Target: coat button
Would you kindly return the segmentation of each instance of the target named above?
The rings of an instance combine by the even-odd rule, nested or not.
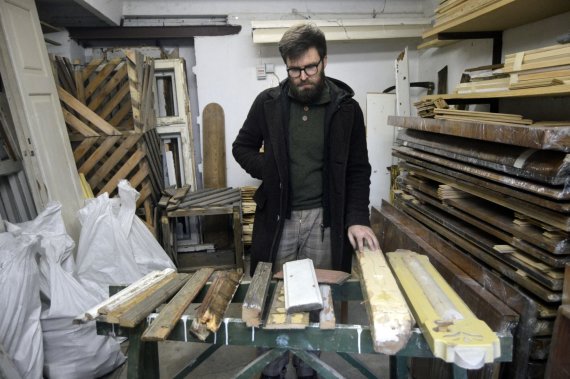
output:
[[[280,219],[280,215],[277,215],[276,220],[279,221]]]
[[[302,118],[303,121],[307,121],[308,119],[309,118],[305,115],[303,115]]]

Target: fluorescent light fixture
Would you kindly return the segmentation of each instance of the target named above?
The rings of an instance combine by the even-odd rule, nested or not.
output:
[[[274,20],[252,21],[253,39],[253,43],[278,43],[285,31],[291,26],[303,22],[316,24],[325,34],[328,41],[341,40],[355,40],[421,37],[422,33],[430,27],[430,20],[426,18],[400,18],[380,19],[341,19],[332,21],[324,20]]]

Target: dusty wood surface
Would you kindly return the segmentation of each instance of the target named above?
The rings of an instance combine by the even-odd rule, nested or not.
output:
[[[304,312],[288,314],[285,309],[285,297],[283,281],[279,281],[276,286],[271,302],[270,309],[266,320],[263,326],[264,329],[303,329],[307,327],[309,323],[309,312]]]
[[[144,341],[164,341],[168,336],[184,312],[188,307],[205,284],[214,270],[211,268],[202,268],[192,275],[186,283],[174,297],[160,312],[149,327],[144,332],[141,339]]]
[[[493,124],[487,124],[483,122],[477,122],[438,120],[416,117],[389,116],[388,121],[389,125],[418,130],[467,138],[513,145],[537,149],[547,149],[570,152],[570,124],[566,126],[542,126],[538,125],[526,126],[518,126],[506,125],[499,128]]]
[[[294,313],[322,309],[323,303],[312,260],[310,259],[303,259],[287,262],[283,265],[284,281],[285,307],[287,313]]]
[[[368,250],[362,251],[357,251],[356,255],[362,291],[370,323],[371,332],[375,351],[381,353],[393,355],[406,345],[411,334],[412,327],[415,323],[404,297],[388,265],[383,253],[379,250],[372,251]]]
[[[516,146],[451,136],[442,134],[436,134],[410,129],[403,129],[398,135],[398,142],[403,145],[463,162],[474,164],[479,166],[553,185],[563,185],[570,172],[570,163],[566,158],[567,154],[563,152],[550,150],[537,150]]]
[[[119,317],[119,323],[121,326],[133,328],[134,327],[151,313],[155,311],[157,307],[169,299],[189,280],[189,274],[176,274],[175,278],[133,307],[129,309]]]
[[[257,266],[242,305],[242,320],[245,321],[248,327],[259,327],[262,321],[262,317],[266,301],[271,279],[272,268],[272,264],[267,262],[259,262]]]
[[[207,337],[209,331],[213,332],[217,331],[222,321],[223,316],[237,289],[241,280],[242,274],[234,271],[229,271],[218,276],[211,285],[202,303],[198,309],[191,330],[197,337],[203,340]]]
[[[223,107],[216,103],[211,103],[206,105],[203,111],[203,142],[204,188],[222,188],[227,186],[226,173],[225,124]]]
[[[350,278],[350,274],[342,271],[321,269],[316,268],[315,271],[318,283],[327,284],[341,284]],[[283,279],[283,272],[279,271],[273,275],[273,278],[279,280]]]

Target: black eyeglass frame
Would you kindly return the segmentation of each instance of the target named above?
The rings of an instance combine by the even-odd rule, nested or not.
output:
[[[316,75],[319,72],[318,67],[323,60],[323,58],[319,58],[321,59],[315,64],[305,65],[307,66],[301,67],[291,67],[286,70],[290,78],[296,78],[300,77],[302,72],[305,72],[306,76],[309,77]],[[310,75],[307,71],[307,69],[313,70],[313,67],[316,71]],[[293,71],[297,71],[298,69],[298,75],[292,75],[291,72]]]

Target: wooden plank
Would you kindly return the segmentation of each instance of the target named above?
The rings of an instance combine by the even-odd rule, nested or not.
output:
[[[189,279],[189,274],[176,274],[176,277],[151,295],[122,314],[119,319],[119,324],[122,326],[132,328],[139,324],[143,320],[161,304],[173,296]]]
[[[285,297],[283,281],[278,281],[272,299],[269,313],[263,327],[265,329],[305,329],[309,324],[309,313],[307,312],[294,313],[290,314],[285,311]]]
[[[94,189],[102,182],[104,178],[108,177],[112,170],[116,168],[124,157],[128,155],[132,147],[136,145],[142,135],[135,133],[130,135],[129,135],[123,140],[122,140],[120,145],[114,149],[111,155],[98,167],[96,172],[89,176],[89,182]],[[89,164],[100,163],[101,162],[96,161]],[[97,156],[103,157],[99,153]]]
[[[405,346],[409,339],[414,321],[410,311],[404,298],[381,250],[371,251],[367,249],[363,251],[357,251],[356,254],[362,291],[368,315],[375,352],[393,355]]]
[[[127,74],[127,70],[126,65],[121,65],[117,70],[115,74],[108,80],[98,93],[91,97],[87,105],[91,110],[96,111],[97,109],[115,88],[126,78]]]
[[[169,275],[164,277],[148,286],[134,296],[128,299],[110,306],[106,306],[99,309],[100,318],[104,318],[105,322],[114,323],[120,323],[120,318],[127,312],[142,302],[147,298],[163,288],[167,287],[169,283],[176,278],[176,273],[173,272]]]
[[[141,161],[145,156],[144,152],[137,150],[122,166],[107,182],[97,193],[100,194],[105,192],[112,193],[116,189],[118,184],[120,180],[125,179],[129,174]]]
[[[79,133],[85,137],[98,137],[99,134],[74,115],[65,109],[63,107],[62,109],[65,121],[71,128]]]
[[[478,197],[520,213],[526,215],[531,218],[542,221],[546,224],[565,231],[570,231],[570,219],[561,213],[556,212],[546,209],[540,203],[540,206],[496,192],[487,188],[481,189],[481,186],[467,182],[458,178],[453,178],[404,162],[398,164],[403,168],[417,175],[449,185]]]
[[[568,152],[570,152],[570,124],[567,126],[541,126],[537,124],[530,126],[519,125],[515,126],[511,125],[506,125],[500,128],[483,122],[469,121],[460,122],[456,121],[440,120],[429,119],[417,117],[411,117],[389,116],[388,121],[389,125],[460,137],[470,138],[478,140],[487,141],[538,149],[547,149]]]
[[[222,188],[227,186],[226,174],[225,135],[225,130],[224,113],[222,107],[216,103],[211,103],[206,105],[202,113],[203,123],[203,149],[204,155],[203,159],[204,185],[205,188]]]
[[[109,151],[114,148],[115,144],[119,142],[122,136],[109,136],[111,137],[102,138],[102,143],[96,148],[94,152],[90,154],[79,168],[78,171],[83,174],[88,175],[95,166],[95,165],[99,164]],[[76,158],[76,162],[78,161]]]
[[[238,287],[241,280],[242,274],[234,271],[230,271],[218,276],[208,290],[204,299],[197,311],[196,316],[192,323],[190,331],[203,341],[208,336],[209,332],[216,332],[221,324],[224,315]]]
[[[559,307],[555,323],[550,346],[550,351],[548,355],[548,359],[544,378],[548,379],[569,377],[570,373],[570,361],[567,356],[570,356],[570,348],[568,342],[570,339],[570,305],[563,305]]]
[[[376,234],[382,238],[381,245],[384,249],[408,248],[427,255],[435,262],[440,262],[436,267],[440,272],[449,273],[446,279],[461,295],[476,315],[488,323],[494,331],[505,330],[513,330],[517,326],[514,337],[514,350],[513,363],[505,368],[506,374],[512,377],[525,377],[528,369],[529,342],[538,316],[539,308],[536,302],[518,289],[500,279],[498,276],[468,255],[460,252],[449,243],[412,218],[399,211],[384,201],[381,211],[375,208],[372,209],[372,224]],[[452,275],[449,271],[453,267],[463,270]],[[457,290],[457,286],[463,283],[463,290]],[[485,296],[486,300],[478,300],[478,296]],[[520,320],[517,325],[516,319]]]
[[[552,185],[563,185],[570,174],[570,164],[566,153],[557,151],[528,149],[516,146],[450,136],[441,134],[429,133],[411,129],[404,129],[398,135],[397,140],[401,145],[434,154],[483,167]]]
[[[415,319],[427,340],[433,354],[447,362],[452,362],[465,369],[481,369],[485,363],[492,363],[501,355],[498,337],[485,322],[477,318],[468,307],[431,264],[428,257],[408,250],[400,249],[387,254],[391,266],[408,300]],[[476,336],[476,338],[457,338],[458,335]]]
[[[213,268],[203,268],[193,274],[184,286],[175,296],[160,312],[149,327],[144,332],[141,339],[144,341],[162,341],[166,340],[184,312],[188,307],[205,284],[213,272]]]
[[[98,139],[98,138],[94,137],[92,138],[87,138],[82,141],[78,146],[76,146],[73,152],[74,159],[76,163],[83,159],[84,155],[88,153],[93,146],[97,143]]]
[[[120,58],[114,58],[104,65],[102,69],[98,72],[97,72],[95,76],[89,79],[89,82],[85,89],[85,94],[86,98],[90,98],[103,82],[104,80],[108,78],[110,74],[114,71],[117,66],[123,60]]]
[[[242,305],[242,320],[245,321],[248,327],[259,327],[262,321],[262,317],[265,305],[272,273],[272,264],[267,262],[259,262],[257,266]]]
[[[284,280],[285,308],[287,313],[295,313],[322,309],[323,303],[314,269],[313,263],[311,259],[301,259],[287,262],[283,266]]]
[[[321,284],[341,284],[350,278],[350,274],[342,271],[321,269],[316,268],[315,273],[317,278],[317,282]],[[273,275],[273,278],[279,280],[283,279],[283,271],[279,271]]]
[[[101,58],[94,58],[86,65],[82,73],[84,83],[103,61],[103,59]]]
[[[465,163],[461,163],[417,150],[406,147],[393,147],[393,151],[403,155],[408,156],[405,159],[417,164],[421,162],[430,162],[424,166],[433,169],[437,166],[442,167],[446,167],[456,172],[458,171],[467,174],[471,177],[481,178],[486,182],[495,182],[500,184],[500,186],[492,186],[494,189],[531,202],[536,197],[524,196],[516,196],[520,191],[500,191],[500,188],[510,187],[546,197],[556,200],[566,200],[570,199],[570,191],[564,187],[550,187],[530,181],[485,169]],[[558,203],[548,208],[556,210],[570,210],[570,206],[563,206]],[[543,205],[548,206],[548,203],[541,203]],[[461,176],[465,179],[468,176]],[[415,158],[413,161],[409,157]]]
[[[110,124],[114,126],[120,126],[125,118],[126,117],[128,116],[131,111],[132,108],[130,99],[126,99],[119,109],[113,116],[109,121],[109,125]]]
[[[320,292],[323,299],[323,308],[319,314],[319,328],[322,330],[332,330],[336,328],[336,316],[335,318],[333,299],[331,288],[329,285],[319,285]]]
[[[121,87],[113,96],[112,98],[105,101],[105,104],[102,109],[100,109],[98,113],[102,118],[106,119],[110,115],[113,110],[119,106],[129,93],[129,87],[128,83],[124,83]]]
[[[61,87],[58,87],[58,94],[61,100],[70,107],[77,112],[83,117],[92,123],[94,127],[95,127],[104,133],[108,135],[121,135],[121,132],[112,125],[107,122],[94,112],[75,98]]]

